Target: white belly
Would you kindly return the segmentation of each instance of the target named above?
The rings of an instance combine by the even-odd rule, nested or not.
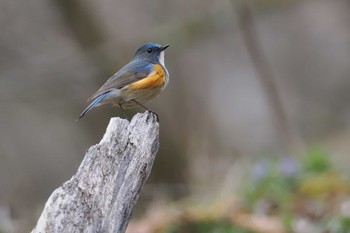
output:
[[[120,103],[125,108],[129,108],[137,106],[133,101],[130,101],[133,99],[142,104],[144,104],[157,97],[161,92],[163,88],[164,87],[160,87],[158,88],[134,90],[132,90],[132,91],[126,88],[121,89],[118,97],[113,102],[118,104]]]

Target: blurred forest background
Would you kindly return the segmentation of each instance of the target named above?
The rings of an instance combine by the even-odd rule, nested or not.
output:
[[[149,0],[0,0],[0,188],[0,233],[28,232],[33,228],[45,202],[53,190],[74,174],[87,149],[100,140],[111,117],[124,116],[119,109],[105,106],[95,109],[79,122],[74,121],[86,104],[85,100],[92,94],[115,72],[130,60],[136,48],[141,44],[149,41],[171,45],[166,52],[166,63],[170,76],[170,82],[165,92],[148,106],[160,115],[160,148],[150,178],[142,191],[128,232],[282,232],[287,229],[297,232],[350,232],[349,158],[350,144],[350,0],[257,0],[253,1],[205,0]],[[131,116],[142,109],[127,111]]]

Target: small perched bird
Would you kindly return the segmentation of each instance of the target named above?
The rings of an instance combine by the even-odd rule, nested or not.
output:
[[[99,90],[87,100],[91,102],[79,116],[78,119],[82,118],[88,111],[95,107],[103,105],[108,103],[121,108],[127,119],[124,109],[139,106],[155,114],[158,120],[159,119],[157,114],[144,106],[145,103],[158,96],[166,87],[169,81],[169,75],[164,63],[164,50],[170,46],[168,45],[163,46],[156,43],[146,43],[137,49],[131,61],[112,76],[106,82]]]

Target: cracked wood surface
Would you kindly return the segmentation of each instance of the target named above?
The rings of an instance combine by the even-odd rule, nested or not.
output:
[[[159,147],[159,124],[156,120],[156,116],[149,112],[134,115],[130,123],[126,119],[112,118],[100,143],[89,148],[76,174],[68,181],[54,191],[49,198],[39,219],[36,226],[31,233],[85,232],[92,233],[98,232],[103,233],[111,232],[116,233],[124,233],[132,213],[133,208],[143,185],[146,181],[149,175]]]

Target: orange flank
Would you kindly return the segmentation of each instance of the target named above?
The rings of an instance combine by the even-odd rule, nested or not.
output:
[[[157,88],[162,86],[163,84],[164,86],[164,80],[165,74],[161,66],[162,65],[156,64],[154,65],[153,66],[153,71],[146,77],[138,81],[131,84],[130,84],[129,88],[132,90],[147,89]]]

